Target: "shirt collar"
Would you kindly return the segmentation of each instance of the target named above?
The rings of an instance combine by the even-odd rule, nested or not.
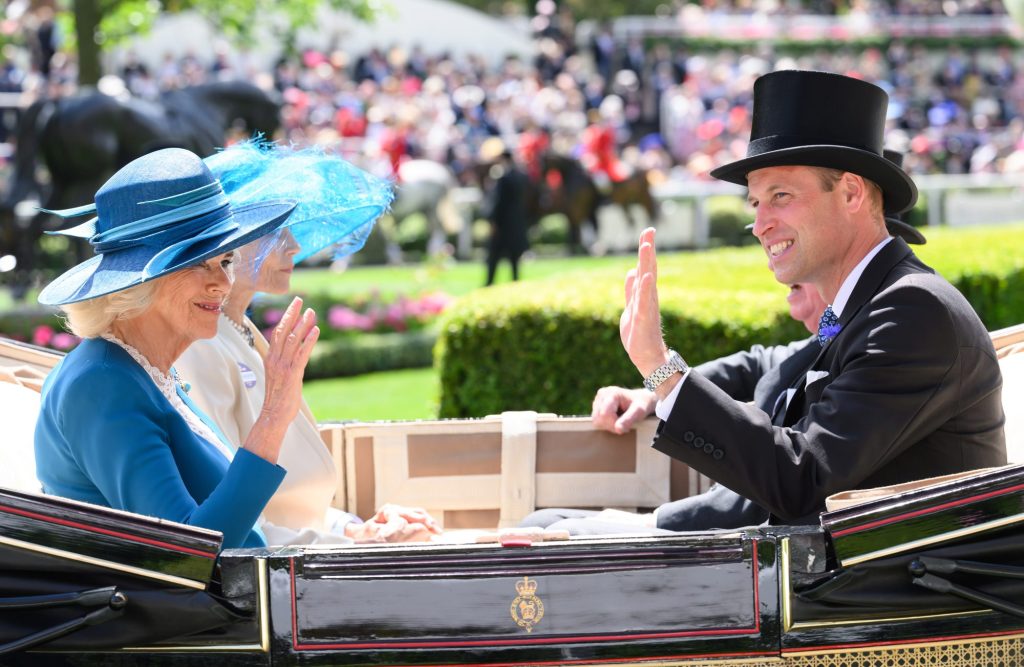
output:
[[[893,237],[889,235],[881,242],[871,249],[864,257],[854,268],[842,283],[831,306],[837,318],[840,317],[856,285],[867,266],[870,262],[881,250],[885,245],[892,241]]]

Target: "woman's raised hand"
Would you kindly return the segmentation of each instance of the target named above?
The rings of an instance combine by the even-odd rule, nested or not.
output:
[[[298,412],[302,399],[302,381],[305,368],[320,332],[316,324],[315,312],[310,309],[302,310],[302,299],[295,297],[272,334],[264,364],[265,370],[265,394],[264,403],[259,416],[244,444],[244,448],[276,464],[284,434]]]

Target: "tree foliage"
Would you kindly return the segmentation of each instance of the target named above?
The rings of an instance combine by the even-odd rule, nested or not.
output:
[[[119,0],[71,0],[71,11],[63,15],[64,34],[74,37],[69,45],[77,50],[79,63],[79,83],[83,85],[96,84],[101,73],[99,64],[102,51],[150,29],[160,14],[194,10],[210,21],[215,30],[235,44],[246,47],[254,42],[257,25],[271,28],[276,39],[287,45],[294,43],[294,34],[298,29],[315,24],[318,10],[325,7],[347,12],[364,21],[371,21],[384,7],[384,0]]]

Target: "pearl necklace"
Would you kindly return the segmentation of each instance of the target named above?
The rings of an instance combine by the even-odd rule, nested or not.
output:
[[[230,317],[224,312],[222,310],[222,314],[229,323],[243,338],[251,349],[255,347],[255,341],[253,332],[248,326],[237,322]]]

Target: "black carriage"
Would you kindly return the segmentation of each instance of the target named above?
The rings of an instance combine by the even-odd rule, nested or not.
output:
[[[883,665],[1024,665],[1024,465],[1012,465],[870,494],[854,493],[821,516],[820,527],[759,527],[733,531],[539,541],[536,536],[501,532],[489,542],[220,550],[218,533],[77,502],[15,490],[0,491],[0,663],[15,665],[96,664],[525,665],[650,664],[850,666]]]

